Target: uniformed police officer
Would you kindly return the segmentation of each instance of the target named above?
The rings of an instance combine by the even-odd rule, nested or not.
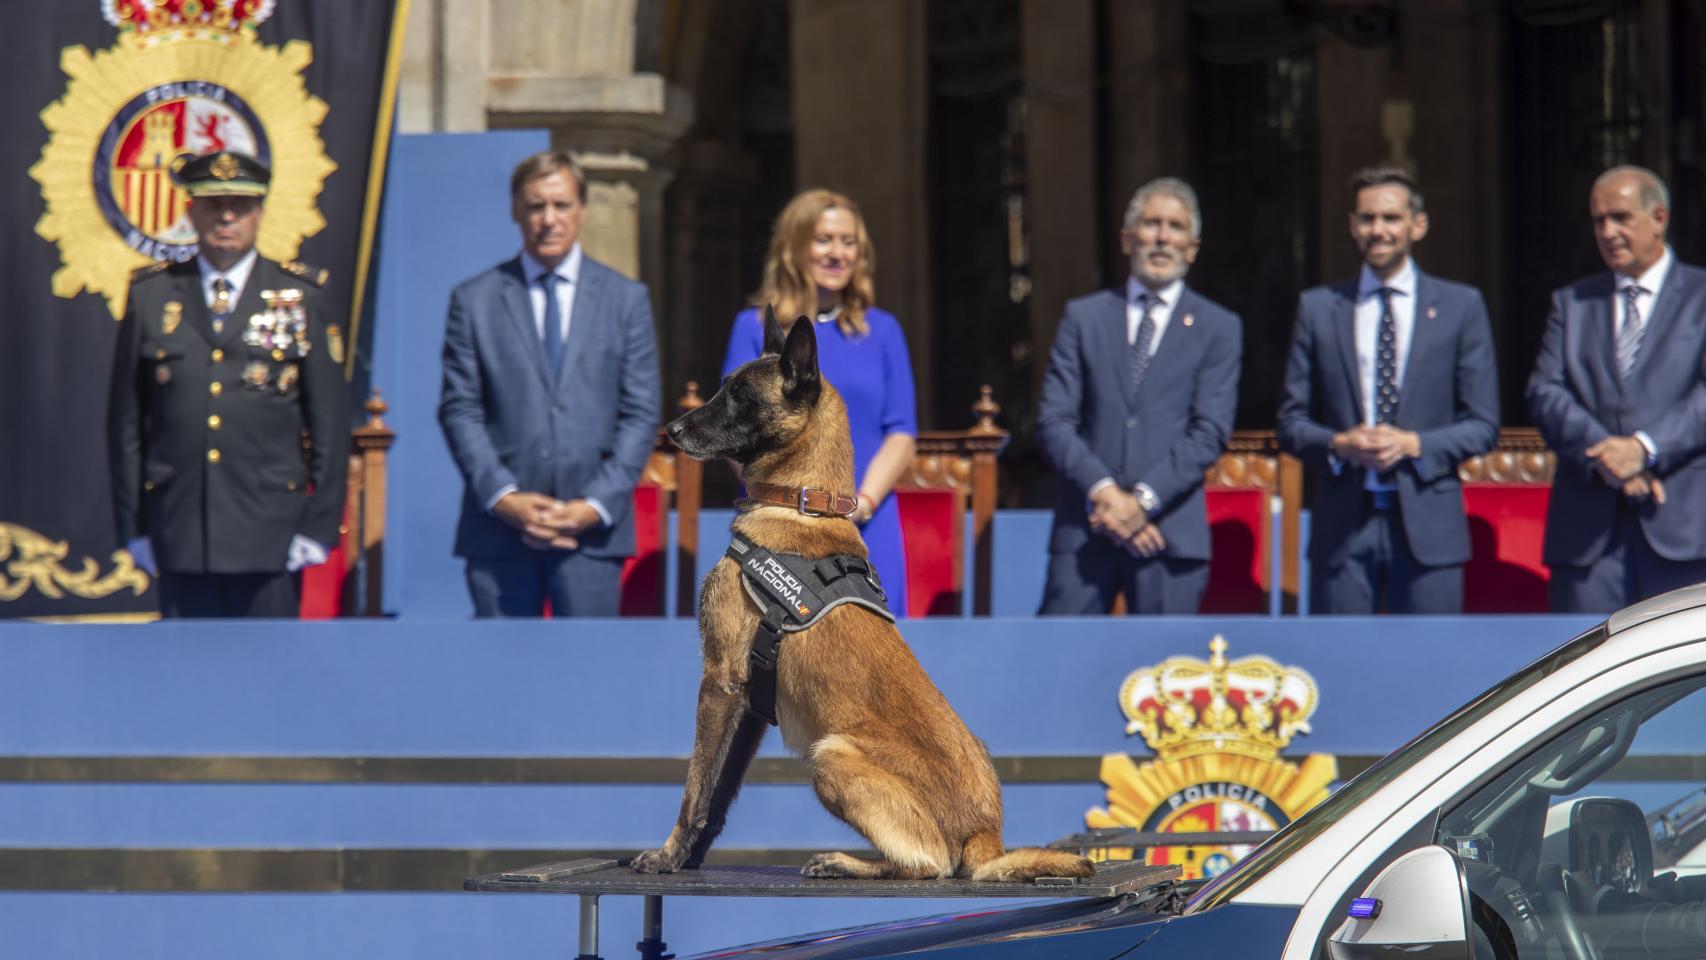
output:
[[[178,183],[191,199],[188,214],[198,236],[199,254],[190,262],[150,264],[133,274],[113,369],[108,423],[118,535],[141,565],[155,572],[164,617],[296,617],[298,610],[297,570],[323,561],[336,539],[343,509],[350,429],[340,323],[320,293],[327,271],[262,259],[254,249],[271,172],[254,157],[224,151],[191,159],[178,170]]]

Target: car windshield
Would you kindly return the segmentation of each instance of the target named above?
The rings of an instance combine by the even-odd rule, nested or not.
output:
[[[1456,735],[1536,683],[1600,645],[1609,636],[1604,623],[1527,666],[1474,699],[1413,740],[1389,754],[1272,837],[1230,869],[1201,889],[1187,904],[1184,913],[1197,913],[1226,903],[1338,821],[1366,799]]]

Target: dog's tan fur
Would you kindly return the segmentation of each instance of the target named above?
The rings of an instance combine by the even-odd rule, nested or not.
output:
[[[882,856],[874,862],[837,852],[815,856],[803,871],[809,877],[911,878],[966,877],[976,880],[1027,881],[1039,876],[1088,876],[1094,871],[1088,860],[1063,852],[1038,849],[1002,851],[1002,793],[985,746],[973,736],[920,666],[895,625],[849,604],[830,610],[815,626],[785,636],[778,669],[778,721],[786,744],[806,761],[814,789],[824,806],[863,835]],[[664,847],[635,858],[634,869],[658,873],[698,864],[722,823],[741,776],[764,732],[763,722],[746,713],[749,650],[761,613],[742,588],[737,564],[725,556],[703,581],[700,619],[704,672],[699,694],[696,735],[680,816]],[[817,403],[805,411],[784,411],[779,374],[761,358],[744,373],[761,381],[762,396],[776,404],[778,435],[791,438],[745,465],[750,479],[850,493],[853,489],[853,451],[843,401],[826,382]],[[857,528],[849,519],[807,516],[788,508],[747,502],[733,522],[734,532],[773,551],[814,557],[867,554]]]

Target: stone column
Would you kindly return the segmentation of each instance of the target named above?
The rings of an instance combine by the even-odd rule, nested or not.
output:
[[[1021,34],[1025,95],[1026,203],[1033,286],[1029,304],[1032,338],[1032,388],[1039,391],[1054,335],[1066,300],[1089,292],[1100,284],[1100,251],[1116,239],[1098,230],[1096,112],[1095,3],[1090,0],[1023,0]]]
[[[656,75],[636,75],[619,78],[494,78],[490,84],[488,109],[492,127],[548,128],[554,146],[570,150],[584,167],[589,177],[588,224],[581,243],[589,255],[651,286],[655,297],[663,282],[663,193],[674,173],[667,161],[672,147],[692,120],[691,98]]]
[[[925,5],[911,0],[791,0],[790,29],[797,184],[800,189],[823,187],[845,192],[862,208],[876,253],[878,304],[896,314],[906,334],[918,389],[917,406],[925,420],[934,409],[932,379],[926,375],[932,367],[932,294],[927,181],[927,82]]]

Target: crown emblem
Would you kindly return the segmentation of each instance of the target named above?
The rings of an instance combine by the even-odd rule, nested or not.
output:
[[[1170,657],[1159,665],[1137,669],[1125,679],[1118,694],[1122,711],[1128,718],[1127,735],[1140,732],[1163,763],[1213,753],[1233,754],[1263,760],[1274,760],[1296,734],[1310,732],[1308,721],[1317,707],[1317,689],[1312,676],[1296,666],[1283,667],[1267,656],[1248,656],[1229,662],[1226,657],[1227,641],[1217,634],[1209,644],[1211,657],[1207,662],[1191,657]]]
[[[215,159],[209,168],[212,176],[221,181],[227,181],[236,177],[239,171],[239,164],[231,154],[222,152]]]
[[[156,31],[184,27],[203,27],[234,32],[253,28],[270,17],[273,12],[276,0],[101,0],[102,14],[107,21],[125,33],[147,34]]]

